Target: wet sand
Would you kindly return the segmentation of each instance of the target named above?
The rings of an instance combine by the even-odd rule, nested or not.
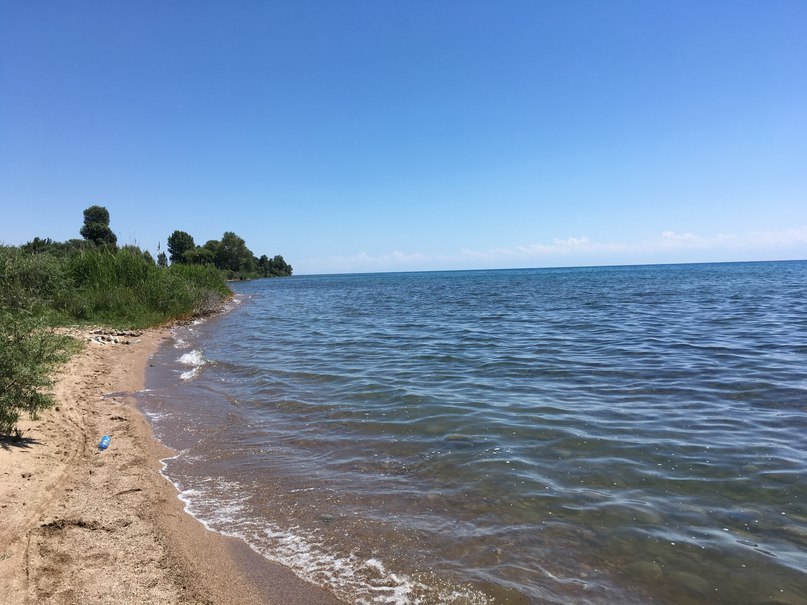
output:
[[[92,340],[59,371],[53,392],[58,403],[34,422],[26,418],[19,425],[25,435],[21,444],[0,440],[0,601],[7,605],[36,603],[195,604],[200,603],[302,605],[339,605],[339,601],[329,593],[303,581],[286,568],[266,561],[241,541],[211,532],[185,512],[174,487],[160,475],[160,460],[172,452],[155,441],[149,425],[127,393],[142,390],[149,359],[169,330],[149,330],[136,337],[122,337],[118,343]],[[109,448],[101,453],[97,444],[104,433],[112,436]],[[74,330],[73,335],[86,341],[91,334]]]

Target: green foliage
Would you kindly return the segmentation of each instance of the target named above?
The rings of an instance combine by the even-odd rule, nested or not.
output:
[[[220,269],[237,273],[242,272],[247,273],[255,271],[254,258],[252,252],[248,249],[244,240],[233,232],[225,232],[220,242],[216,256],[216,266]]]
[[[175,231],[168,240],[168,246],[171,251],[172,266],[179,264],[202,265],[213,264],[229,280],[251,279],[261,277],[290,276],[293,268],[285,262],[282,256],[278,255],[271,259],[264,255],[257,259],[247,246],[245,240],[233,232],[225,232],[220,240],[209,240],[201,247],[193,245],[193,237],[183,231]],[[181,250],[181,257],[175,258],[174,252]]]
[[[183,253],[183,263],[188,264],[198,264],[196,265],[206,264],[213,265],[215,260],[215,254],[209,249],[202,247],[197,247],[191,250],[188,250]]]
[[[109,226],[110,219],[108,210],[104,207],[95,205],[84,210],[84,223],[80,231],[81,236],[86,240],[94,243],[98,246],[105,246],[114,250],[116,247],[117,237],[112,231]]]
[[[168,268],[159,268],[140,255],[121,250],[114,254],[90,251],[72,257],[67,264],[67,272],[74,287],[71,298],[63,302],[62,307],[67,315],[76,319],[130,327],[142,327],[159,324],[174,318],[189,317],[210,312],[231,293],[218,272],[210,266],[173,265]]]
[[[103,224],[101,225],[109,226],[110,220],[110,214],[106,208],[98,205],[93,205],[84,210],[83,215],[85,224],[92,223]]]
[[[24,252],[31,254],[42,254],[46,253],[56,256],[66,256],[77,251],[95,247],[95,243],[82,239],[72,239],[65,242],[58,242],[48,238],[42,238],[36,237],[19,248]]]
[[[285,261],[281,255],[276,255],[273,259],[269,259],[266,255],[262,255],[257,261],[257,272],[263,277],[273,277],[288,276],[292,275],[292,266],[285,262]]]
[[[52,383],[50,375],[54,368],[65,361],[77,345],[69,337],[57,334],[45,327],[43,318],[35,315],[31,310],[24,307],[4,307],[0,308],[0,434],[7,434],[12,432],[23,411],[35,418],[37,412],[52,405],[54,401],[48,390]]]
[[[187,251],[195,250],[195,245],[193,237],[189,234],[183,231],[175,230],[168,238],[167,245],[170,256],[171,263],[184,263],[185,259],[184,255]]]
[[[0,248],[0,308],[27,308],[49,322],[83,321],[123,327],[143,327],[160,324],[173,319],[206,313],[231,294],[220,273],[210,265],[158,267],[134,246],[113,253],[97,249],[78,252],[68,257],[59,257],[49,254],[25,254],[15,248]]]
[[[116,236],[108,229],[109,213],[104,207],[92,206],[84,211],[83,240],[56,242],[48,238],[35,238],[20,248],[0,246],[0,433],[11,433],[23,412],[33,415],[54,402],[48,390],[52,383],[49,377],[54,367],[65,360],[76,345],[72,339],[57,333],[48,327],[54,323],[82,321],[124,327],[144,327],[214,311],[231,293],[220,272],[211,264],[217,255],[209,247],[197,248],[190,241],[188,262],[197,264],[176,264],[169,267],[165,253],[159,252],[157,265],[150,254],[135,246],[116,247]]]
[[[27,307],[44,312],[54,306],[55,302],[69,289],[69,284],[63,270],[63,261],[51,254],[25,254],[19,249],[11,247],[2,247],[0,251],[0,308],[18,308]]]
[[[203,247],[213,253],[214,257],[217,255],[220,245],[220,241],[216,240],[208,240]]]

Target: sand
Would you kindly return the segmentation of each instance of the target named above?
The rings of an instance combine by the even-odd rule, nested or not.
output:
[[[75,604],[195,604],[199,603],[299,605],[340,604],[330,593],[304,582],[287,569],[260,557],[241,541],[211,532],[185,512],[174,487],[159,474],[161,460],[172,453],[153,439],[150,427],[128,394],[143,388],[148,360],[169,332],[159,328],[113,343],[87,342],[89,332],[72,331],[87,345],[57,373],[54,393],[58,404],[33,421],[26,418],[19,425],[25,436],[23,443],[0,442],[0,603],[5,605],[43,603]],[[97,444],[104,433],[111,436],[110,448],[100,452]]]

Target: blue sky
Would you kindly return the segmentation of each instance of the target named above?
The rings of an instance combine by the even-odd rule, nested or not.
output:
[[[807,3],[795,0],[743,1],[423,1],[35,2],[0,0],[0,242],[17,245],[34,237],[77,238],[84,208],[94,203],[108,207],[120,243],[134,243],[153,251],[175,229],[189,231],[200,244],[232,229],[258,254],[283,254],[298,273],[551,266],[807,258]]]

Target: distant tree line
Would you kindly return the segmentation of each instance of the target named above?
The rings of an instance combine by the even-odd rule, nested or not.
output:
[[[256,257],[247,246],[245,240],[233,232],[229,231],[225,232],[220,240],[209,240],[202,246],[197,246],[192,236],[184,231],[176,230],[168,237],[167,246],[171,263],[176,264],[212,265],[228,274],[229,278],[269,277],[288,276],[292,275],[292,268],[279,254],[270,259],[266,254]]]
[[[293,269],[280,254],[270,258],[266,255],[255,256],[241,237],[231,231],[225,232],[220,240],[209,240],[202,246],[196,246],[193,236],[184,231],[176,230],[168,237],[167,244],[168,254],[159,250],[156,261],[148,251],[141,251],[139,247],[132,245],[123,246],[122,249],[138,254],[161,267],[167,267],[169,263],[183,265],[211,265],[225,273],[227,279],[247,279],[251,278],[291,276]],[[65,256],[77,251],[97,249],[113,252],[118,251],[117,238],[110,228],[110,215],[105,207],[94,205],[84,210],[84,223],[79,232],[83,239],[71,239],[64,242],[58,242],[48,238],[37,237],[21,246],[22,251],[30,253],[47,253],[58,256]]]

